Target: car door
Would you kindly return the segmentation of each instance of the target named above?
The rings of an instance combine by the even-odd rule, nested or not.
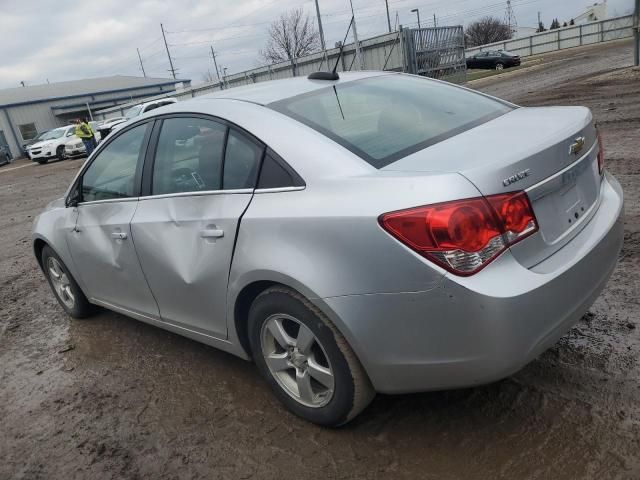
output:
[[[141,198],[132,222],[132,232],[136,248],[143,270],[158,304],[162,320],[180,327],[220,338],[226,338],[226,295],[229,272],[239,220],[252,199],[257,173],[264,149],[262,145],[237,129],[215,119],[191,116],[172,116],[164,119],[154,134],[157,140],[152,163],[145,164],[143,187],[148,196]]]
[[[94,157],[79,178],[77,185],[80,195],[77,211],[76,227],[68,233],[67,238],[73,260],[88,295],[93,301],[108,307],[114,307],[145,316],[158,318],[158,308],[145,279],[134,248],[130,223],[137,207],[143,159],[148,141],[152,122],[147,122],[119,132]]]

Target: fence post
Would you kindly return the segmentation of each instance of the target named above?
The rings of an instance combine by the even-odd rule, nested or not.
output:
[[[557,50],[561,50],[561,42],[560,35],[560,31],[558,28],[557,33]]]
[[[530,56],[534,55],[533,54],[533,36],[531,36],[530,35],[529,40]]]
[[[599,23],[600,29],[600,42],[604,42],[604,21],[602,21]]]
[[[401,50],[402,62],[402,72],[407,72],[407,66],[404,36],[404,33],[403,26],[399,24],[400,49]]]
[[[579,27],[579,45],[582,46],[583,44],[583,27],[581,24]]]

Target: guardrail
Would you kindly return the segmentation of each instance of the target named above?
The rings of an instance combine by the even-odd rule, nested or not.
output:
[[[466,49],[466,57],[479,52],[489,50],[503,50],[518,54],[522,57],[529,56],[575,47],[625,38],[633,36],[634,19],[632,15],[565,27],[535,34],[531,36],[503,41],[470,48]]]

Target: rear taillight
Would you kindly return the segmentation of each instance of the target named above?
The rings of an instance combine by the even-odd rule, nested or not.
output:
[[[527,195],[523,192],[509,193],[442,203],[383,214],[379,219],[381,226],[394,237],[424,257],[457,275],[467,276],[478,272],[510,246],[537,231],[538,226]]]
[[[598,161],[598,166],[600,175],[602,175],[604,170],[604,148],[601,134],[602,133],[598,132],[598,144],[599,150],[597,159]]]

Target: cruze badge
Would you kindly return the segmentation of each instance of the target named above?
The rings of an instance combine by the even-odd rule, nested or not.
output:
[[[503,180],[503,185],[506,187],[523,179],[531,175],[531,171],[530,169],[526,169],[511,176]]]
[[[569,153],[572,154],[577,155],[583,149],[585,142],[585,137],[581,136],[576,138],[574,143],[570,145]]]

